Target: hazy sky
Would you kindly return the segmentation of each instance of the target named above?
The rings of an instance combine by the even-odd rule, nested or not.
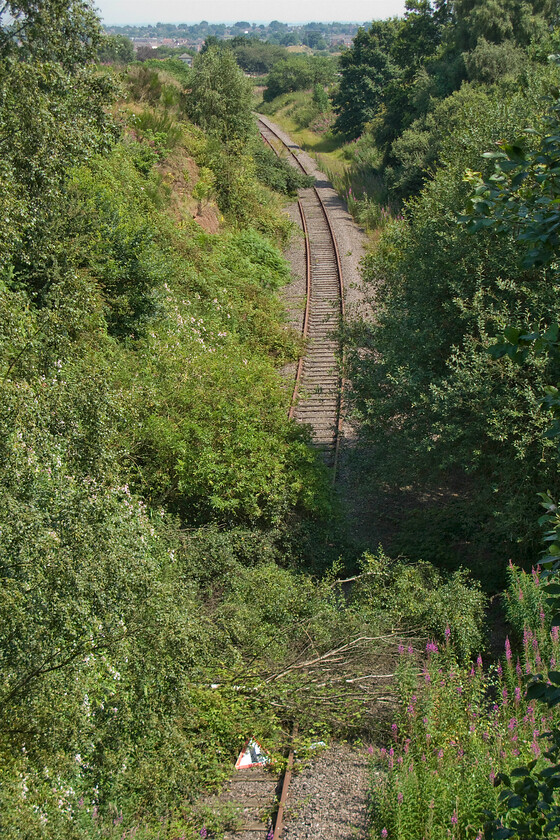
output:
[[[260,0],[193,0],[186,2],[178,0],[97,0],[96,5],[105,24],[173,22],[197,23],[201,21],[232,23],[241,20],[260,23],[267,23],[275,19],[284,22],[296,23],[315,21],[327,22],[338,21],[351,21],[362,22],[403,14],[405,0],[271,0],[265,3]]]

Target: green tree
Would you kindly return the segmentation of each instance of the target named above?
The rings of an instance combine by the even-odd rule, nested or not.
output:
[[[0,241],[0,271],[7,271],[10,263],[16,279],[23,280],[38,290],[48,283],[47,274],[53,270],[53,255],[49,251],[49,241],[58,203],[64,199],[64,190],[71,168],[94,153],[108,148],[116,138],[115,128],[107,109],[115,90],[108,76],[98,74],[93,64],[83,63],[95,60],[100,36],[99,23],[87,4],[43,3],[19,13],[14,4],[10,6],[13,16],[11,24],[3,29],[0,38],[0,156],[7,188],[0,201],[8,209],[4,218],[9,234]],[[17,193],[17,208],[11,201]]]
[[[501,142],[499,151],[486,154],[494,163],[494,173],[483,179],[479,173],[468,172],[467,179],[477,187],[470,200],[468,214],[462,219],[474,233],[492,227],[504,235],[516,238],[524,247],[524,267],[551,266],[551,281],[558,287],[560,272],[558,257],[560,218],[559,202],[560,192],[560,101],[556,95],[541,125],[529,132],[525,141]],[[560,823],[558,764],[560,760],[560,730],[554,726],[547,735],[546,764],[532,761],[508,774],[500,774],[496,782],[506,786],[501,793],[502,812],[487,829],[487,837],[528,839],[555,837]],[[504,358],[524,367],[533,355],[544,356],[552,362],[549,372],[555,379],[544,385],[541,394],[541,405],[553,413],[554,422],[545,435],[558,441],[560,434],[560,347],[557,306],[553,305],[538,323],[507,326],[502,339],[490,349],[495,359]],[[539,523],[546,528],[545,539],[546,550],[539,561],[544,570],[547,600],[554,626],[560,623],[560,587],[557,582],[560,566],[560,519],[556,491],[540,494],[545,512]],[[560,673],[552,668],[548,673],[533,675],[528,690],[529,699],[539,699],[552,708],[560,703]]]
[[[514,320],[540,321],[554,304],[557,292],[550,270],[520,267],[521,244],[485,229],[475,238],[454,223],[467,198],[464,170],[479,161],[483,150],[524,123],[537,122],[541,89],[535,88],[529,97],[517,92],[505,104],[500,91],[488,96],[466,91],[455,94],[460,103],[450,135],[444,136],[440,154],[445,161],[408,208],[405,220],[388,227],[375,256],[367,262],[365,276],[375,290],[375,323],[364,327],[362,351],[353,358],[352,382],[365,433],[375,443],[376,461],[369,469],[375,480],[398,487],[416,475],[420,487],[446,480],[446,476],[463,476],[465,484],[461,498],[451,502],[447,513],[418,514],[414,533],[432,528],[433,542],[402,534],[401,551],[436,552],[447,563],[454,553],[449,544],[468,542],[471,563],[491,545],[505,563],[510,556],[525,557],[533,551],[537,528],[526,529],[523,541],[519,539],[518,521],[531,521],[534,499],[545,470],[547,487],[558,488],[558,475],[545,456],[552,444],[542,437],[547,422],[538,409],[540,392],[547,376],[547,360],[535,357],[523,371],[513,364],[504,367],[491,360],[486,351],[490,338]]]
[[[339,60],[341,73],[340,83],[332,98],[334,110],[338,115],[333,126],[334,130],[349,139],[356,139],[362,132],[366,124],[377,116],[383,103],[384,91],[385,86],[399,75],[399,69],[391,55],[391,51],[400,26],[396,21],[375,21],[367,32],[361,28],[354,40],[351,48],[342,53]]]
[[[60,63],[66,70],[72,70],[96,59],[97,50],[102,40],[100,23],[89,0],[8,0],[0,8],[0,59],[14,54],[21,60],[29,60]]]
[[[134,60],[134,50],[132,41],[124,35],[110,35],[104,39],[98,50],[98,59],[103,63],[107,63],[126,64]]]
[[[277,62],[272,69],[267,78],[267,86],[263,97],[267,102],[284,93],[310,88],[314,84],[326,85],[333,82],[336,64],[330,59],[325,57],[317,57],[294,55]]]
[[[252,113],[252,86],[239,67],[231,50],[211,46],[207,51],[199,55],[193,65],[191,87],[186,99],[186,109],[191,119],[211,134],[224,142],[246,142],[255,131],[254,120]]]

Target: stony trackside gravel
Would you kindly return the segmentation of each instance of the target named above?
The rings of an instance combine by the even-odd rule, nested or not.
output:
[[[288,796],[288,807],[282,840],[366,840],[368,825],[367,815],[368,795],[370,786],[369,757],[365,747],[352,747],[347,744],[338,744],[321,753],[292,780]]]

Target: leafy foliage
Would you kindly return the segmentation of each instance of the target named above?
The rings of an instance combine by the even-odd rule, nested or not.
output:
[[[527,539],[520,539],[517,523],[534,519],[535,495],[544,482],[555,493],[556,469],[545,459],[552,446],[544,436],[548,419],[539,409],[542,386],[548,382],[550,363],[542,356],[536,356],[521,370],[517,364],[498,365],[485,349],[509,322],[545,323],[555,306],[556,282],[551,269],[521,269],[522,245],[511,237],[498,237],[487,226],[474,238],[455,223],[468,198],[463,172],[505,130],[511,118],[513,131],[526,108],[527,120],[533,103],[520,100],[507,113],[499,100],[486,99],[482,110],[474,100],[478,119],[458,124],[464,146],[459,148],[452,137],[444,146],[447,163],[408,208],[406,220],[387,226],[376,255],[367,263],[365,272],[376,313],[374,324],[365,326],[359,338],[361,349],[351,359],[354,394],[366,434],[376,441],[374,472],[380,485],[395,487],[410,483],[412,473],[422,474],[420,486],[429,487],[439,511],[441,504],[438,486],[460,486],[463,509],[447,495],[447,511],[437,516],[430,510],[431,527],[423,522],[420,533],[440,529],[439,557],[447,563],[454,552],[483,553],[491,545],[504,564],[512,556],[531,556],[537,537],[536,528],[526,532]],[[398,548],[430,558],[420,547],[424,537],[418,538],[419,520],[410,519],[411,537]]]
[[[186,106],[187,112],[193,121],[223,142],[246,142],[250,135],[254,133],[254,121],[252,116],[251,85],[237,65],[234,56],[230,51],[212,47],[198,57],[194,64]]]
[[[326,85],[333,81],[336,68],[334,61],[328,58],[292,55],[275,63],[268,76],[266,88],[263,95],[264,101],[269,102],[283,93],[305,89],[317,84]]]

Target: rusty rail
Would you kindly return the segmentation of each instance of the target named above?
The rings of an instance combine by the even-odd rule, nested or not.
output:
[[[296,722],[293,727],[291,738],[291,744],[288,757],[286,769],[284,775],[280,800],[276,817],[273,838],[273,840],[280,840],[283,828],[283,821],[289,785],[291,781],[294,761],[294,752],[293,743],[298,731],[298,726]]]
[[[326,207],[318,189],[314,185],[313,190],[320,207],[330,236],[336,265],[338,292],[338,305],[340,325],[343,323],[345,314],[343,277],[339,250],[333,228]],[[305,237],[306,249],[306,305],[302,332],[306,339],[308,336],[312,278],[311,271],[311,261],[309,237],[309,232],[303,209],[302,202],[298,199],[298,205]],[[336,480],[342,434],[342,415],[344,394],[346,382],[341,372],[337,398],[336,425],[333,444],[333,485]],[[278,141],[289,154],[298,168],[305,174],[309,174],[296,153],[267,123],[259,119],[259,124]],[[304,357],[299,357],[292,398],[289,411],[289,417],[293,419],[299,388],[301,383],[304,361]],[[261,135],[263,139],[278,156],[279,151],[261,130]],[[340,344],[340,360],[343,372],[344,368],[344,350]]]

